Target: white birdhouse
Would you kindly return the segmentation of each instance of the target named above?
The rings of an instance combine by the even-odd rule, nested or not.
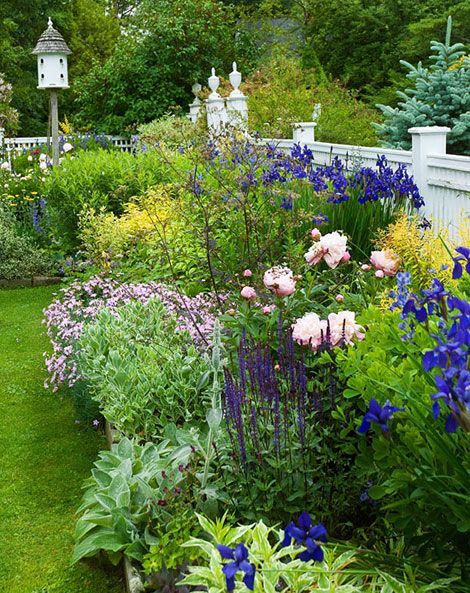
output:
[[[37,55],[38,73],[38,88],[43,89],[53,89],[68,88],[67,56],[72,53],[60,33],[54,29],[52,21],[49,16],[48,27],[41,35],[32,53]]]

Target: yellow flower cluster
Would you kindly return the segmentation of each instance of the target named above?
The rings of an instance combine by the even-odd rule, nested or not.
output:
[[[454,248],[459,245],[468,245],[470,241],[470,230],[468,224],[462,223],[457,241],[450,241],[448,230],[444,229],[437,236],[432,229],[420,229],[418,216],[410,216],[403,214],[378,236],[377,244],[382,249],[390,249],[399,255],[402,260],[404,268],[411,273],[414,288],[420,289],[429,287],[431,279],[436,276],[443,282],[448,285],[452,282],[452,259]]]

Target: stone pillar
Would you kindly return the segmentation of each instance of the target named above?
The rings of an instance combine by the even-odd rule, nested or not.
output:
[[[414,180],[424,200],[429,196],[428,185],[428,166],[427,159],[429,155],[446,155],[446,136],[451,131],[449,127],[431,126],[428,127],[414,127],[407,130],[412,135],[412,152],[413,174]]]
[[[227,99],[227,111],[228,121],[231,125],[245,129],[246,129],[248,120],[248,109],[247,98],[239,89],[241,82],[241,73],[238,72],[236,62],[233,62],[233,69],[229,76],[230,82],[233,88],[233,90]]]
[[[224,125],[227,121],[227,114],[224,100],[217,91],[221,80],[215,74],[215,69],[212,67],[212,75],[209,77],[208,82],[211,93],[206,101],[207,123],[210,135],[212,136],[216,136],[221,132]]]
[[[317,124],[316,122],[301,122],[293,124],[293,139],[294,143],[298,143],[301,145],[310,144],[315,141],[315,128]]]

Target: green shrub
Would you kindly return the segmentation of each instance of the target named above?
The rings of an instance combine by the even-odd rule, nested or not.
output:
[[[52,228],[59,243],[67,250],[78,246],[78,221],[80,212],[87,207],[99,211],[102,207],[116,214],[122,214],[124,205],[133,197],[141,195],[150,187],[158,183],[170,181],[185,164],[184,155],[175,155],[170,168],[156,151],[148,151],[134,155],[129,153],[101,150],[90,152],[83,151],[72,160],[68,160],[63,166],[52,170],[47,179],[44,191],[50,210]]]
[[[201,126],[195,125],[185,116],[177,116],[167,115],[138,127],[139,145],[150,147],[157,145],[172,150],[183,149],[187,149],[197,142],[202,133]]]
[[[418,326],[412,340],[403,338],[404,330],[397,329],[400,319],[396,313],[370,308],[359,319],[368,329],[365,340],[349,351],[339,356],[339,367],[348,378],[348,388],[344,394],[348,401],[361,402],[364,410],[368,407],[370,398],[374,398],[382,405],[388,400],[397,406],[404,406],[405,411],[397,416],[385,434],[376,426],[373,437],[357,435],[360,454],[358,461],[358,478],[364,483],[369,482],[368,496],[377,501],[378,514],[404,537],[405,544],[430,560],[437,560],[459,569],[459,562],[468,557],[470,523],[467,511],[469,500],[468,493],[470,489],[469,444],[468,434],[459,429],[453,435],[444,431],[444,422],[433,418],[431,394],[436,392],[433,374],[424,370],[421,362],[423,353],[434,347],[433,340],[424,327]],[[435,320],[429,319],[431,335],[438,332]]]
[[[77,350],[79,374],[88,384],[92,397],[99,403],[104,417],[123,433],[130,436],[137,435],[143,438],[157,437],[168,423],[196,422],[204,418],[204,383],[207,378],[208,365],[184,333],[176,331],[176,322],[168,318],[161,302],[155,299],[146,304],[133,302],[124,306],[115,314],[104,308],[97,316],[95,322],[86,327]]]
[[[250,128],[260,132],[263,137],[292,138],[292,124],[296,122],[311,121],[315,104],[321,103],[321,112],[316,130],[316,137],[318,141],[369,146],[377,143],[376,136],[370,122],[377,118],[377,112],[356,99],[352,93],[337,83],[318,76],[316,71],[309,69],[302,69],[299,60],[285,55],[277,55],[263,65],[248,78],[243,88],[249,99],[249,120]]]
[[[43,250],[36,246],[32,239],[21,234],[18,229],[16,221],[12,215],[0,207],[0,278],[9,280],[23,278],[29,278],[35,275],[44,275],[53,272],[53,265],[50,256]]]

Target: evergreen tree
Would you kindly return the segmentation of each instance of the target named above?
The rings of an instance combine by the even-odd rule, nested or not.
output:
[[[445,43],[431,41],[432,54],[429,59],[434,63],[428,68],[423,67],[421,62],[415,67],[405,61],[400,62],[409,70],[407,77],[414,83],[414,87],[396,93],[402,100],[396,108],[382,105],[378,105],[386,118],[383,124],[374,124],[382,141],[383,146],[392,148],[409,149],[411,145],[411,138],[408,129],[417,126],[447,126],[452,129],[448,136],[448,144],[453,153],[470,154],[470,59],[465,55],[463,43],[450,44],[452,19],[448,18]]]

